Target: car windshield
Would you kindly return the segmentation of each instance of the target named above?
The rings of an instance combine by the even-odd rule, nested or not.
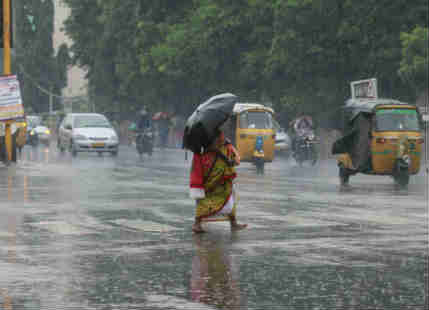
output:
[[[89,115],[87,116],[80,116],[75,118],[74,121],[74,128],[87,128],[91,127],[102,128],[111,128],[111,126],[107,119],[101,116],[97,116]]]
[[[28,116],[27,119],[28,127],[30,128],[34,128],[41,125],[41,118],[40,118],[36,116]]]
[[[240,115],[240,128],[259,129],[269,129],[273,128],[273,126],[272,117],[270,113],[266,112],[255,111],[251,111],[249,112],[245,112]]]
[[[412,109],[383,109],[376,112],[376,127],[378,131],[419,131],[420,129],[417,111]]]

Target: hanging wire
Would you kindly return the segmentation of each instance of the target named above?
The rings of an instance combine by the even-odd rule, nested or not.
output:
[[[70,99],[74,97],[67,97],[63,96],[53,93],[40,85],[31,75],[27,73],[22,65],[21,65],[19,66],[21,71],[35,86],[37,88],[42,92],[46,94],[47,95],[52,96],[57,98],[66,99]]]

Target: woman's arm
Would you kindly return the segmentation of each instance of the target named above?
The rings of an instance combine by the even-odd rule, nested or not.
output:
[[[227,153],[228,157],[232,159],[234,161],[234,165],[237,166],[240,164],[241,159],[237,149],[227,140],[226,139],[227,144],[226,145],[227,149]]]

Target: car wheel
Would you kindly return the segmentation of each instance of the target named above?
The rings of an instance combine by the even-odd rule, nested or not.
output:
[[[70,141],[70,150],[72,157],[76,157],[77,156],[77,152],[74,146],[74,145],[73,141]]]
[[[61,154],[64,153],[65,149],[61,144],[60,140],[57,141],[57,146]]]
[[[398,168],[396,173],[394,174],[394,178],[395,182],[398,186],[402,188],[406,188],[408,186],[410,178],[410,175],[408,169],[409,168],[405,169]]]

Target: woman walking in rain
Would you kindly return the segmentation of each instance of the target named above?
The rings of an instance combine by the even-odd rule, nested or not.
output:
[[[190,178],[190,197],[196,200],[196,211],[195,222],[192,228],[193,232],[198,233],[205,232],[201,225],[204,220],[209,220],[214,217],[222,216],[226,216],[230,222],[231,230],[238,230],[246,228],[248,224],[238,224],[236,217],[236,205],[234,195],[233,181],[236,177],[236,172],[234,166],[239,165],[240,159],[237,151],[229,141],[225,139],[223,132],[217,128],[216,134],[216,138],[212,144],[202,153],[194,153]]]

